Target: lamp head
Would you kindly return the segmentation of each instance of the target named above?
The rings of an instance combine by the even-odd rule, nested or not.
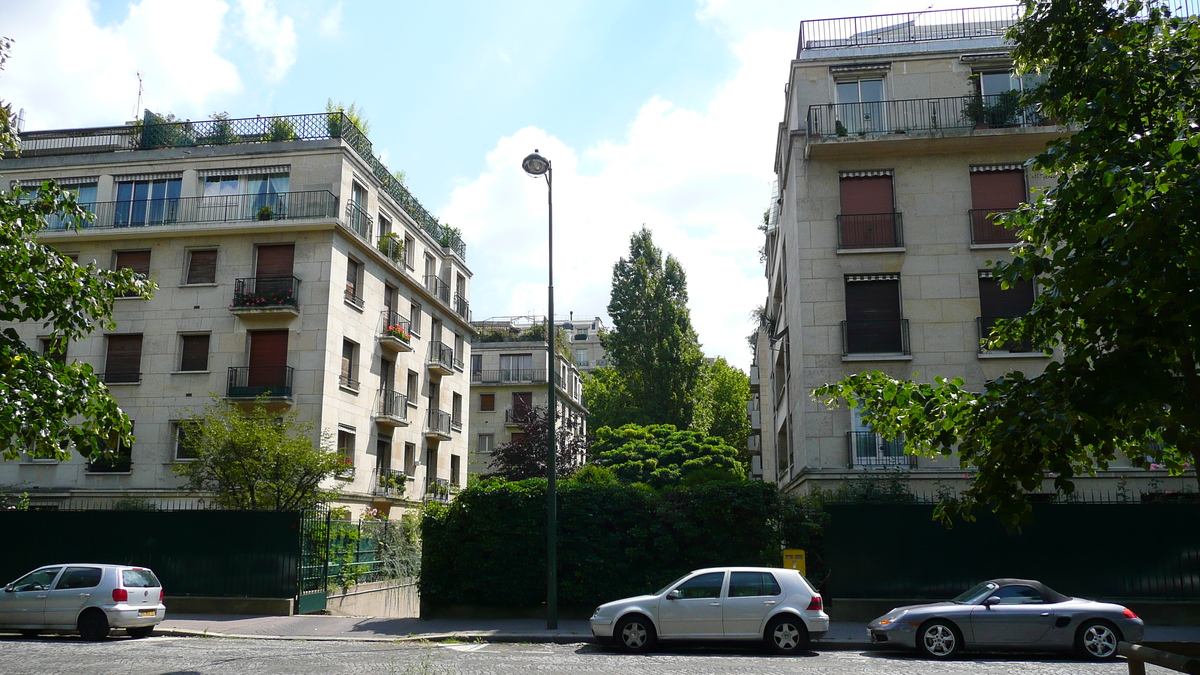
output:
[[[539,176],[547,173],[550,169],[550,161],[538,154],[535,148],[535,152],[527,156],[522,162],[522,167],[530,176]]]

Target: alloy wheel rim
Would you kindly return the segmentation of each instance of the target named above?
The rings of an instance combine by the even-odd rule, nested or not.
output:
[[[645,642],[647,631],[640,623],[631,623],[626,625],[622,633],[622,637],[625,644],[630,647],[634,648],[642,646]]]
[[[1111,630],[1104,626],[1097,625],[1090,627],[1085,633],[1084,640],[1085,648],[1094,656],[1103,658],[1112,654],[1116,648],[1116,640]]]
[[[777,646],[783,649],[790,649],[794,647],[798,644],[798,631],[795,626],[787,623],[783,623],[778,626],[774,632],[774,639]]]
[[[931,627],[925,631],[924,640],[927,649],[935,655],[944,656],[949,654],[953,651],[955,643],[955,635],[945,626],[937,625]]]

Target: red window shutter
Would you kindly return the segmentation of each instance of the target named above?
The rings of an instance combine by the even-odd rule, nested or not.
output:
[[[140,333],[136,335],[110,335],[107,339],[107,350],[105,368],[105,380],[111,382],[136,382],[140,377],[140,361],[143,337]]]
[[[975,171],[971,173],[972,209],[1001,209],[1006,210],[1015,208],[1027,200],[1027,196],[1024,175],[1021,170],[1006,170],[1002,171]]]
[[[294,244],[286,244],[282,245],[258,245],[257,252],[256,277],[260,278],[264,277],[293,276],[294,250]]]
[[[871,176],[867,177],[848,177],[840,179],[841,211],[842,215],[874,214],[893,213],[895,209],[893,194],[892,176]]]
[[[116,269],[129,269],[148,278],[150,271],[151,251],[145,250],[143,251],[121,251],[116,253]]]
[[[288,330],[264,330],[250,332],[251,340],[249,366],[287,366]]]
[[[182,335],[182,342],[180,371],[201,371],[208,370],[208,357],[210,342],[210,335]]]
[[[216,283],[217,250],[205,250],[203,251],[191,251],[186,284]]]
[[[491,412],[495,411],[495,394],[480,394],[480,411]]]

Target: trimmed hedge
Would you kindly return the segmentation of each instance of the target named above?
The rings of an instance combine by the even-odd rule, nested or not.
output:
[[[559,484],[558,530],[559,604],[565,607],[591,607],[611,600],[652,591],[691,570],[711,565],[781,565],[781,548],[803,548],[817,553],[826,517],[818,505],[781,494],[774,485],[757,482],[715,482],[655,491],[643,485],[601,484],[566,481]],[[464,604],[520,608],[534,607],[545,601],[546,557],[546,480],[537,478],[512,483],[493,479],[471,484],[448,506],[435,505],[427,511],[423,521],[422,603],[434,607]]]

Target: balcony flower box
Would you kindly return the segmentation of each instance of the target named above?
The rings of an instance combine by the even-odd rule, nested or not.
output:
[[[297,302],[292,289],[273,289],[251,292],[235,292],[233,299],[230,306],[234,308],[262,308],[280,306],[297,307]]]
[[[399,339],[406,343],[411,343],[411,335],[405,327],[399,324],[389,325],[385,330],[385,335]]]

